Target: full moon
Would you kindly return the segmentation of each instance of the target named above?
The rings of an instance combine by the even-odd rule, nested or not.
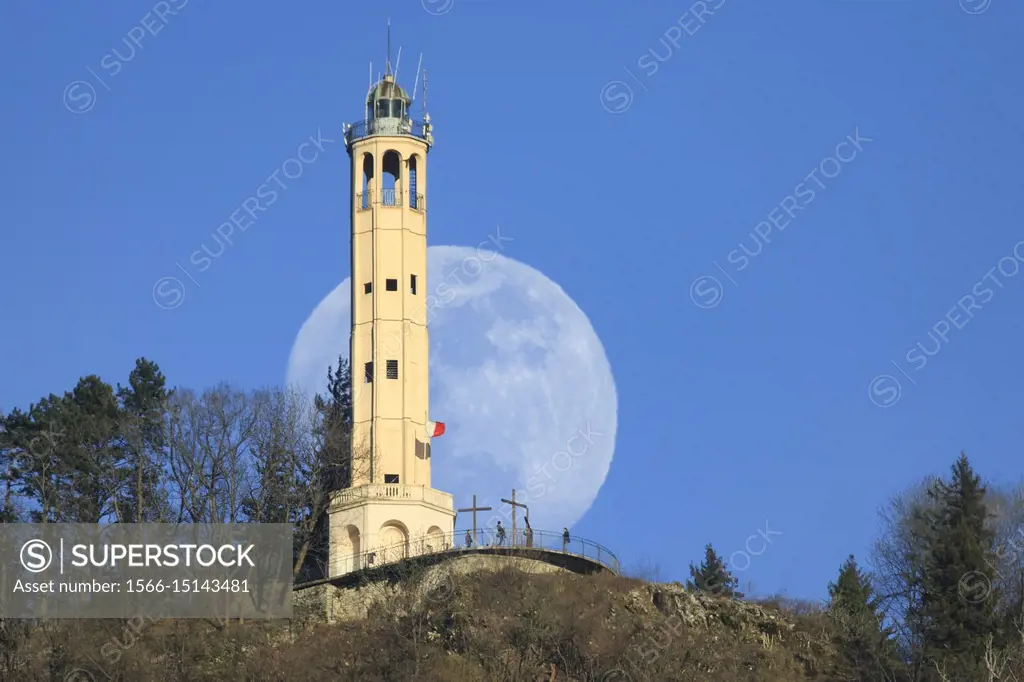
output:
[[[456,507],[470,507],[475,493],[478,505],[494,507],[477,518],[480,527],[492,527],[499,518],[508,526],[509,505],[499,502],[516,488],[516,500],[528,505],[533,528],[557,531],[578,521],[592,505],[607,475],[614,451],[617,422],[617,396],[613,376],[603,347],[586,315],[559,286],[534,268],[494,252],[455,246],[428,247],[428,277],[425,301],[430,342],[430,420],[445,422],[448,431],[432,441],[432,487],[454,494]],[[327,369],[349,354],[351,278],[346,278],[318,304],[297,334],[288,362],[286,383],[309,395],[326,392]],[[468,513],[461,513],[455,526],[460,529],[472,525]]]

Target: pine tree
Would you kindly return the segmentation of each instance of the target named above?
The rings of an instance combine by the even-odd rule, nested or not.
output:
[[[323,417],[319,430],[323,445],[321,456],[326,464],[323,468],[326,480],[321,483],[331,490],[350,487],[355,474],[350,441],[352,421],[352,403],[350,365],[345,356],[339,356],[337,367],[328,367],[326,395],[316,394],[314,401],[315,407]]]
[[[358,475],[367,473],[361,470],[354,458],[351,445],[352,421],[352,400],[350,364],[344,356],[339,356],[337,366],[328,366],[326,394],[316,393],[313,404],[322,417],[316,429],[321,445],[317,454],[318,464],[314,471],[308,472],[310,477],[309,484],[328,493],[328,498],[316,495],[310,496],[311,500],[329,499],[330,492],[350,487]],[[324,577],[329,555],[329,526],[325,508],[314,505],[302,511],[304,520],[314,522],[306,555],[297,558],[301,565],[302,580],[310,580]]]
[[[157,364],[144,358],[137,358],[135,368],[130,372],[128,386],[117,385],[117,396],[120,406],[120,433],[125,460],[122,474],[125,479],[118,501],[119,515],[122,521],[138,523],[158,521],[168,516],[169,510],[166,494],[161,490],[162,451],[166,444],[165,421],[168,401],[173,393],[166,388],[166,379]]]
[[[698,568],[690,563],[690,577],[687,581],[687,590],[704,592],[720,596],[741,599],[744,595],[737,590],[738,580],[730,573],[721,557],[716,553],[711,544],[707,544],[705,548],[705,559]]]
[[[841,567],[838,579],[828,586],[829,597],[828,615],[836,626],[838,652],[830,676],[836,680],[864,682],[880,682],[894,679],[896,670],[900,668],[892,635],[892,630],[884,625],[884,614],[880,613],[880,600],[874,593],[871,576],[860,569],[851,554]]]
[[[995,607],[999,597],[993,591],[994,579],[992,558],[994,535],[987,525],[986,489],[974,472],[966,456],[962,453],[952,468],[951,482],[938,481],[928,493],[937,505],[929,514],[932,531],[928,544],[923,573],[921,607],[923,619],[922,653],[928,663],[927,668],[943,670],[950,679],[975,679],[990,638],[995,637],[998,647],[998,620]]]

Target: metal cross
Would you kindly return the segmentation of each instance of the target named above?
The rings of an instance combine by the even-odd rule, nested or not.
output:
[[[492,507],[477,507],[477,497],[474,493],[473,498],[473,506],[470,508],[464,508],[456,510],[458,512],[472,512],[473,524],[473,535],[474,543],[479,544],[477,525],[477,511],[483,511],[492,510]]]
[[[501,501],[512,505],[512,546],[515,546],[516,542],[516,507],[523,507],[526,511],[527,525],[528,523],[528,506],[524,504],[516,502],[516,492],[514,488],[512,491],[512,499],[510,500],[502,498]]]

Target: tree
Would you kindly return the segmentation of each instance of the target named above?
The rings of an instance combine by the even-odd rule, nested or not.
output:
[[[176,390],[168,408],[168,466],[173,498],[179,506],[176,513],[178,522],[197,523],[237,523],[246,521],[244,506],[251,495],[253,474],[251,463],[252,438],[256,417],[251,396],[228,385],[221,384],[198,395],[189,390]]]
[[[114,509],[113,500],[117,488],[119,452],[117,445],[118,407],[112,388],[93,374],[80,379],[74,389],[61,396],[52,394],[29,407],[29,411],[14,410],[4,421],[4,444],[5,476],[9,491],[21,498],[30,520],[37,522],[70,522],[95,523],[108,518]]]
[[[690,577],[687,581],[687,590],[704,592],[720,596],[741,599],[743,594],[737,591],[738,581],[728,570],[724,562],[709,543],[705,547],[705,558],[698,568],[690,563]]]
[[[128,386],[118,385],[117,394],[120,405],[120,434],[125,461],[123,485],[119,492],[117,503],[118,518],[122,521],[138,523],[168,520],[171,514],[167,492],[163,487],[163,475],[162,466],[166,459],[164,449],[167,443],[165,424],[170,393],[166,388],[166,380],[156,363],[140,357],[129,376]]]
[[[303,580],[324,577],[323,566],[315,565],[311,569],[307,564],[317,564],[309,555],[316,542],[318,529],[328,527],[322,520],[330,502],[330,489],[322,483],[325,476],[318,437],[320,413],[311,408],[309,401],[299,393],[277,389],[257,391],[253,396],[255,419],[251,446],[254,474],[253,487],[244,505],[249,522],[274,523],[291,523],[294,529],[293,575],[298,576],[306,568]]]
[[[973,680],[981,674],[981,662],[993,637],[998,637],[999,625],[996,604],[993,545],[994,539],[985,498],[986,490],[971,466],[966,455],[962,452],[953,467],[951,481],[936,481],[928,493],[936,506],[926,513],[932,532],[928,540],[922,577],[921,611],[923,618],[922,646],[924,658],[932,662],[937,672],[955,679]]]
[[[996,537],[994,549],[997,561],[993,567],[1000,599],[999,612],[1003,619],[1003,625],[1007,632],[1024,631],[1024,484],[1013,485],[998,489],[988,488],[986,495],[987,505],[993,516],[992,525]]]
[[[119,485],[119,472],[123,451],[118,446],[119,422],[119,406],[112,386],[95,375],[90,375],[79,380],[72,392],[66,394],[60,404],[66,436],[60,451],[62,462],[67,468],[72,493],[70,497],[71,507],[65,511],[75,522],[97,523],[114,513],[114,502]]]
[[[921,586],[928,540],[931,532],[928,525],[927,512],[936,505],[928,494],[937,479],[930,475],[894,497],[879,513],[883,530],[874,544],[871,555],[875,593],[880,598],[880,606],[892,620],[901,657],[912,664],[912,679],[918,680],[924,664],[921,654],[922,650],[923,617],[921,611]]]
[[[314,405],[321,418],[317,425],[317,434],[320,439],[320,455],[323,461],[323,470],[325,477],[322,482],[330,491],[351,487],[356,464],[353,460],[351,447],[352,413],[351,376],[349,361],[343,356],[339,356],[337,368],[328,366],[326,394],[315,394]]]
[[[0,511],[0,523],[15,523],[20,520],[21,514],[16,503],[15,485],[18,478],[16,455],[13,436],[7,425],[7,417],[0,411],[0,479],[3,485],[3,502]]]
[[[337,367],[328,366],[326,393],[314,396],[314,459],[308,471],[309,486],[306,493],[302,538],[297,554],[296,575],[302,574],[302,579],[313,579],[326,576],[329,562],[330,548],[327,512],[334,492],[351,486],[356,478],[363,478],[368,472],[370,460],[368,456],[356,457],[352,445],[352,425],[353,421],[350,365],[346,358],[339,356]]]
[[[830,672],[833,679],[852,682],[886,682],[896,679],[896,672],[901,667],[892,636],[892,630],[884,625],[884,614],[880,612],[880,600],[874,593],[871,576],[861,570],[852,554],[841,567],[837,581],[828,585],[829,596],[828,615],[837,628],[837,657]]]

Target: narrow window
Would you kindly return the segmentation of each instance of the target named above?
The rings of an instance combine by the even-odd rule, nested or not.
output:
[[[401,197],[401,179],[400,172],[401,160],[399,154],[393,150],[389,150],[384,155],[382,161],[382,171],[381,204],[389,206],[402,206]]]
[[[372,282],[368,282],[364,284],[364,293],[369,295],[372,291]]]
[[[365,383],[372,383],[373,379],[373,362],[368,362],[364,364],[364,375]]]
[[[398,279],[386,279],[386,291],[398,291]]]
[[[358,196],[359,202],[359,208],[365,210],[370,207],[370,200],[374,178],[374,160],[372,154],[366,153],[363,157],[363,168],[362,191]]]
[[[410,206],[415,209],[420,208],[417,192],[417,159],[415,155],[409,158],[409,180]]]
[[[398,380],[398,360],[387,360],[386,369],[386,374],[388,379],[393,380]]]
[[[400,478],[398,474],[385,474],[384,479],[385,484],[399,484],[399,478]]]
[[[414,295],[417,293],[417,275],[410,275],[410,293]]]

